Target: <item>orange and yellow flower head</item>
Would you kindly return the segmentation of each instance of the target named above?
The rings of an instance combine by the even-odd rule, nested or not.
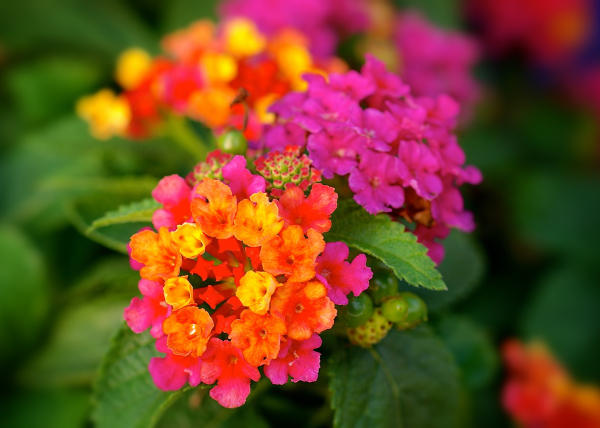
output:
[[[340,70],[340,60],[329,58],[312,58],[308,39],[296,31],[287,29],[268,36],[260,32],[256,25],[248,19],[234,18],[217,25],[207,20],[198,21],[187,28],[168,35],[162,41],[164,55],[156,57],[139,48],[126,49],[118,58],[114,73],[116,82],[122,89],[121,94],[105,89],[95,95],[81,99],[78,108],[79,115],[90,124],[92,134],[99,139],[106,139],[114,135],[138,140],[158,135],[169,123],[171,116],[187,117],[214,129],[219,133],[229,128],[243,128],[247,139],[258,140],[262,135],[262,124],[272,123],[276,117],[269,110],[270,105],[291,91],[305,89],[306,83],[301,76],[307,72],[325,74]],[[247,95],[235,105],[231,106],[243,87]]]
[[[344,291],[329,275],[330,284],[325,280],[317,259],[325,253],[325,242],[321,233],[310,226],[324,232],[329,228],[329,216],[335,208],[337,196],[332,188],[319,185],[307,197],[301,187],[294,186],[279,202],[266,192],[267,183],[264,178],[250,173],[242,156],[223,159],[223,165],[218,165],[220,180],[203,173],[199,182],[186,184],[181,177],[171,176],[161,181],[153,193],[162,207],[157,210],[161,215],[152,217],[159,232],[143,230],[133,236],[130,243],[132,259],[141,265],[140,275],[146,280],[156,281],[145,300],[136,300],[126,311],[127,319],[142,323],[129,322],[139,331],[148,325],[162,325],[162,334],[154,332],[167,356],[153,360],[149,367],[156,384],[163,389],[179,389],[184,378],[193,386],[201,382],[218,382],[212,397],[228,408],[242,405],[250,390],[250,380],[259,380],[258,367],[274,365],[272,370],[265,370],[265,374],[277,384],[285,383],[279,368],[289,365],[291,357],[297,364],[291,372],[295,380],[316,381],[320,362],[315,348],[321,343],[318,334],[332,327],[337,311],[329,296],[331,289],[336,296]],[[336,257],[329,256],[327,267],[332,269],[339,264],[336,271],[342,278],[348,269],[347,254],[337,254],[336,246],[327,251],[336,252]],[[174,210],[192,214],[173,215]],[[168,377],[176,371],[182,376]],[[214,173],[207,162],[208,173]],[[312,206],[316,211],[308,216]],[[163,295],[156,295],[162,287]]]

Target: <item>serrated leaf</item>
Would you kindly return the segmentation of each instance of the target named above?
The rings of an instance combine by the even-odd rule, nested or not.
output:
[[[458,372],[451,355],[437,338],[424,325],[412,331],[390,331],[384,340],[370,349],[355,347],[340,350],[336,356],[330,369],[332,398],[332,405],[335,411],[334,427],[341,428],[400,428],[447,428],[453,426],[457,418],[457,398],[459,387]]]
[[[474,237],[468,234],[454,230],[443,242],[446,252],[446,256],[438,268],[449,290],[441,292],[424,289],[415,290],[405,284],[401,284],[401,291],[413,291],[423,298],[431,312],[439,312],[460,301],[470,294],[480,282],[485,271],[485,258]]]
[[[149,428],[153,427],[166,408],[175,401],[182,391],[166,392],[159,389],[155,386],[148,370],[148,364],[151,358],[162,355],[154,348],[154,340],[149,333],[136,334],[124,325],[113,341],[112,345],[101,366],[95,386],[94,398],[95,408],[92,416],[97,428]]]
[[[99,228],[117,224],[136,222],[151,222],[153,213],[162,206],[152,198],[148,198],[141,201],[120,206],[117,210],[108,212],[102,217],[94,221],[85,233],[88,234]]]
[[[105,226],[100,230],[94,229],[90,229],[93,222],[106,214],[107,212],[115,210],[120,206],[142,198],[148,195],[151,192],[145,186],[130,193],[128,191],[123,194],[118,193],[108,194],[98,194],[80,198],[73,201],[67,205],[66,209],[68,217],[73,225],[84,235],[93,240],[109,248],[127,255],[127,245],[132,235],[139,231],[142,227],[151,226],[150,220],[123,222]]]
[[[427,255],[427,248],[418,243],[415,235],[405,229],[403,225],[397,222],[392,222],[389,216],[382,214],[374,216],[369,214],[352,200],[340,200],[337,209],[332,216],[332,229],[324,235],[328,241],[342,241],[348,245],[377,258],[393,269],[397,277],[402,279],[414,286],[419,286],[433,290],[446,290],[447,288],[440,274],[435,268],[435,264]]]

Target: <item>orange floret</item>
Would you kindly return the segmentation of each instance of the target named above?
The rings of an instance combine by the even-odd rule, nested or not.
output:
[[[232,195],[231,189],[221,181],[205,178],[198,186],[196,192],[207,200],[206,202],[200,198],[195,198],[191,204],[191,209],[193,217],[204,233],[212,237],[219,239],[225,239],[233,236],[233,228],[237,205],[236,197]]]
[[[163,323],[163,332],[168,335],[167,344],[174,354],[183,356],[200,357],[205,351],[214,324],[212,319],[206,310],[193,306],[187,306],[172,313]]]
[[[158,233],[148,230],[142,231],[132,236],[130,244],[131,250],[131,258],[145,265],[140,269],[140,274],[143,279],[154,281],[164,280],[178,276],[182,262],[182,257],[171,239],[171,235],[166,227],[161,227]]]
[[[281,336],[286,333],[286,327],[284,322],[280,318],[267,314],[263,315],[259,315],[247,309],[242,312],[240,318],[231,324],[231,332],[229,336],[233,345],[241,350],[248,363],[256,367],[263,365],[268,365],[272,359],[277,358],[280,347]]]
[[[231,109],[230,104],[235,98],[237,92],[227,86],[212,86],[196,91],[191,97],[189,103],[188,112],[191,117],[200,121],[211,128],[225,126],[229,121],[231,114]]]
[[[325,243],[321,234],[311,229],[307,232],[308,238],[305,238],[301,227],[296,225],[291,225],[285,229],[277,236],[268,241],[262,246],[260,254],[264,270],[276,276],[285,274],[289,282],[303,282],[312,279],[315,275],[315,264],[316,258],[324,249]]]
[[[278,209],[277,205],[269,200],[266,194],[261,192],[251,195],[249,200],[243,200],[239,203],[237,213],[234,222],[234,236],[248,246],[253,247],[261,246],[264,242],[278,234],[281,230],[283,226],[283,220],[278,214]]]
[[[188,279],[187,275],[182,277],[172,278],[166,280],[163,288],[166,303],[172,306],[175,311],[189,305],[195,304],[193,293],[193,288]]]
[[[327,296],[327,289],[320,281],[311,281],[307,283],[287,283],[276,291],[271,302],[271,313],[285,320],[288,331],[288,337],[300,341],[309,339],[313,333],[319,333],[332,327],[337,313],[334,304]]]
[[[269,309],[271,298],[276,289],[280,285],[273,276],[266,272],[259,272],[249,271],[241,278],[239,287],[237,289],[236,295],[244,306],[248,307],[252,311],[257,314],[262,315],[266,314]]]
[[[171,232],[172,239],[182,255],[187,258],[193,259],[204,253],[206,247],[211,241],[211,239],[207,237],[197,225],[189,223],[178,225],[176,231]]]

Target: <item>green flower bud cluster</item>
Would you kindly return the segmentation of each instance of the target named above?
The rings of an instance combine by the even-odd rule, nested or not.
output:
[[[275,151],[271,152],[265,156],[261,156],[254,162],[257,172],[267,180],[268,184],[267,190],[271,193],[272,196],[277,198],[282,195],[285,190],[287,184],[291,183],[300,187],[303,191],[307,191],[314,183],[321,181],[321,172],[310,165],[313,163],[306,155],[301,153],[300,147],[296,146],[288,146],[282,151]]]
[[[203,161],[197,164],[191,172],[186,176],[186,182],[192,187],[200,182],[205,178],[209,178],[219,180],[223,180],[222,172],[222,168],[233,158],[232,154],[223,152],[218,149],[207,155],[206,161]]]
[[[427,320],[427,307],[421,298],[410,292],[399,292],[397,279],[389,269],[375,269],[367,292],[350,299],[348,304],[341,310],[342,318],[348,327],[347,333],[350,340],[353,344],[364,347],[369,347],[381,341],[393,326],[400,330],[411,329]]]

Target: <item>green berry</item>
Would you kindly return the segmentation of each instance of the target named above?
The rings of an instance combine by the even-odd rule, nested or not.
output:
[[[381,307],[383,315],[391,322],[396,323],[403,321],[407,318],[409,311],[408,303],[403,297],[397,296],[386,298]]]
[[[247,141],[242,132],[235,130],[229,130],[223,134],[218,137],[217,142],[217,147],[224,152],[236,155],[243,155],[247,152],[248,145]]]
[[[361,293],[360,295],[349,299],[349,303],[344,308],[344,319],[347,325],[351,327],[357,327],[366,323],[371,317],[373,313],[373,303],[370,297],[365,293]]]
[[[387,334],[393,325],[383,314],[381,309],[377,308],[369,320],[365,324],[355,328],[349,328],[347,331],[350,341],[355,345],[367,348],[380,342]]]
[[[403,292],[399,294],[408,304],[408,316],[402,321],[397,323],[396,327],[401,330],[414,328],[415,327],[428,319],[427,308],[425,302],[421,298],[410,292]]]
[[[372,298],[375,304],[381,303],[386,297],[398,295],[398,282],[393,272],[388,269],[376,269],[373,273],[373,277],[370,281],[368,291]]]

